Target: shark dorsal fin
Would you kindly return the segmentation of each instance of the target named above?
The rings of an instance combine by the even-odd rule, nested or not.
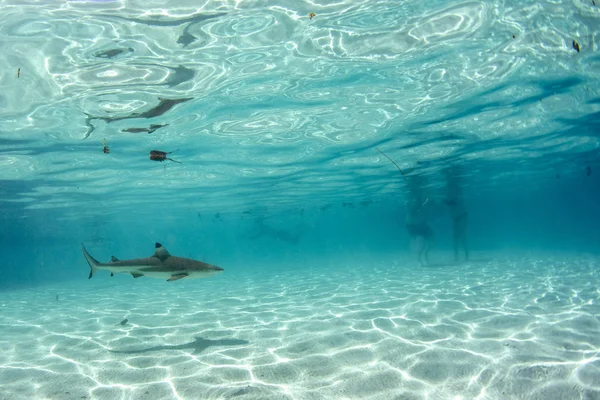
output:
[[[157,242],[155,245],[156,250],[154,254],[154,257],[156,257],[163,261],[169,257],[171,256],[169,252],[161,244]]]
[[[111,256],[111,262],[115,262],[119,261],[115,256]]]

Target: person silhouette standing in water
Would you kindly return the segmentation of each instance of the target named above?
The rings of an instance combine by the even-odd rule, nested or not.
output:
[[[461,247],[464,252],[465,261],[469,261],[469,252],[467,242],[467,226],[468,214],[466,209],[458,176],[458,171],[454,168],[446,170],[447,191],[447,195],[443,202],[449,207],[452,219],[454,256],[456,263],[459,259],[459,251]]]
[[[418,260],[421,266],[429,264],[429,252],[433,238],[433,231],[427,222],[426,217],[426,207],[430,198],[424,198],[422,188],[421,176],[414,176],[409,179],[409,198],[406,202],[406,227],[411,239],[411,247],[416,251]]]

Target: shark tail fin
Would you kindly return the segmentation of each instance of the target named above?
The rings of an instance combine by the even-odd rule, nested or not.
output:
[[[88,253],[83,244],[82,243],[82,247],[83,253],[91,269],[90,272],[88,279],[91,279],[94,274],[96,273],[98,264],[101,264],[96,260]]]

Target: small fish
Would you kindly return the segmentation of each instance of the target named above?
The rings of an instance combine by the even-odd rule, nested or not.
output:
[[[149,133],[149,129],[147,128],[128,128],[126,129],[122,129],[121,132],[132,133],[139,133],[144,132]]]
[[[309,19],[312,20],[312,18],[316,16],[317,15],[313,12],[312,11],[309,15]]]
[[[580,52],[581,48],[579,43],[577,41],[573,40],[572,45],[574,49],[578,52]]]
[[[56,301],[59,301],[59,294],[56,294]]]
[[[17,77],[20,78],[20,68],[18,68],[17,73]]]
[[[138,133],[145,132],[149,134],[150,134],[157,130],[158,129],[169,125],[167,124],[151,124],[150,127],[146,128],[132,128],[122,129],[121,132],[134,133]]]
[[[131,48],[116,48],[118,49],[113,49],[102,51],[98,51],[93,54],[94,57],[101,58],[110,59],[115,57],[126,52],[132,52],[135,50]]]
[[[123,320],[119,323],[119,325],[124,326],[128,323],[128,319],[127,318]]]
[[[151,151],[150,152],[150,159],[154,161],[158,161],[161,162],[167,160],[178,163],[182,163],[181,162],[171,159],[166,156],[178,150],[175,150],[171,152],[166,152],[157,150],[153,150]]]

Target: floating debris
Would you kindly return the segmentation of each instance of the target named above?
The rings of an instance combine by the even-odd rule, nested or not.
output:
[[[573,40],[572,45],[575,50],[579,53],[581,49],[580,44],[575,40]]]
[[[309,15],[309,19],[312,20],[312,18],[316,16],[317,15],[313,12],[312,11]]]
[[[103,146],[103,153],[105,154],[109,154],[110,152],[110,150],[108,146],[107,145],[107,141],[105,137],[102,142]]]
[[[384,156],[390,160],[397,168],[400,172],[406,181],[406,177],[402,170],[400,168],[395,161],[388,156],[384,153],[378,148],[375,149],[382,154]]]
[[[178,163],[182,163],[180,162],[167,157],[167,155],[172,153],[178,150],[175,150],[170,152],[166,152],[157,150],[153,150],[151,151],[150,152],[150,159],[154,161],[157,161],[161,162],[167,160]]]
[[[18,68],[17,73],[17,78],[20,78],[20,68]]]

